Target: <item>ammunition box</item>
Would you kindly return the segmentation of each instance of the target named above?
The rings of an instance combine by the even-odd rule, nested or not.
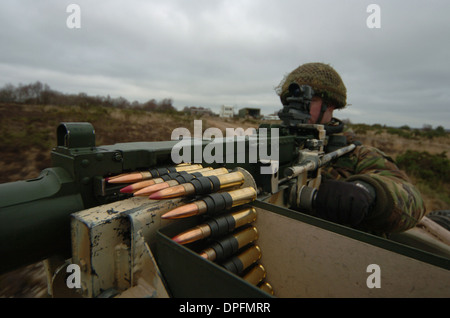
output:
[[[257,218],[253,224],[258,230],[259,236],[256,243],[261,249],[262,256],[259,262],[266,270],[267,275],[265,279],[273,288],[274,296],[268,294],[257,287],[251,285],[240,277],[227,271],[219,265],[201,257],[196,252],[200,248],[196,245],[180,245],[171,240],[173,236],[197,224],[195,218],[180,220],[158,231],[157,236],[156,258],[168,288],[174,297],[279,297],[283,298],[312,297],[450,297],[450,262],[448,258],[423,251],[380,237],[356,230],[262,201],[258,200],[251,204],[257,209]],[[377,279],[381,287],[374,285]]]
[[[186,297],[193,298],[213,298],[217,297],[250,298],[263,298],[272,296],[246,281],[242,278],[228,271],[220,265],[205,259],[198,255],[193,249],[197,246],[201,246],[202,242],[189,244],[185,246],[176,243],[170,238],[198,224],[198,219],[195,217],[178,220],[166,227],[161,229],[157,232],[155,254],[159,268],[165,281],[170,296],[180,298]]]

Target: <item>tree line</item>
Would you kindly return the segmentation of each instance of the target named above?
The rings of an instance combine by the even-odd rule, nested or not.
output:
[[[123,97],[112,98],[108,95],[106,96],[90,96],[85,93],[71,94],[65,94],[52,89],[46,84],[37,81],[28,85],[20,84],[16,86],[11,84],[7,84],[0,89],[0,103],[6,103],[40,105],[78,106],[84,107],[95,106],[99,106],[123,108],[131,108],[140,109],[148,111],[161,111],[168,112],[177,111],[172,103],[172,99],[168,98],[158,101],[151,99],[143,103],[136,101],[131,102]]]

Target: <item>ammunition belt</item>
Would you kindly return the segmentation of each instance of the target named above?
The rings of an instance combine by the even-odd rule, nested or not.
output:
[[[174,218],[181,218],[203,214],[198,225],[179,234],[172,238],[176,243],[184,245],[200,255],[207,261],[215,262],[227,270],[268,293],[273,295],[273,290],[270,284],[265,281],[266,275],[266,270],[259,262],[262,256],[261,249],[257,244],[258,232],[253,223],[256,218],[256,210],[246,204],[256,199],[256,190],[252,187],[247,187],[231,191],[220,191],[221,185],[219,178],[215,175],[209,176],[202,176],[201,172],[178,171],[168,168],[159,168],[149,170],[154,177],[161,177],[164,181],[175,180],[180,185],[188,182],[193,186],[195,194],[194,202],[176,208],[166,213]]]

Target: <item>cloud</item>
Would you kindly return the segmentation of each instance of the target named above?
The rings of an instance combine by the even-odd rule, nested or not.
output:
[[[285,74],[303,63],[316,61],[329,63],[340,73],[347,87],[349,107],[335,115],[357,122],[420,126],[425,123],[445,126],[449,99],[448,89],[450,66],[447,62],[449,25],[447,15],[450,3],[443,1],[410,1],[406,2],[376,1],[381,10],[381,29],[369,29],[366,23],[369,13],[365,10],[371,2],[355,0],[339,1],[324,0],[308,1],[282,0],[209,1],[205,0],[131,1],[76,1],[81,9],[81,29],[69,29],[66,25],[68,1],[5,1],[0,4],[0,85],[41,81],[58,90],[69,93],[85,92],[94,95],[122,96],[130,100],[140,100],[171,98],[180,110],[187,105],[210,107],[218,112],[219,105],[228,104],[238,107],[261,107],[266,114],[279,110],[281,105],[274,90]]]

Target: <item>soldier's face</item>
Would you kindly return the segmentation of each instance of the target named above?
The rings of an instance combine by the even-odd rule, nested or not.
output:
[[[320,97],[314,96],[311,101],[310,106],[310,113],[311,117],[308,122],[308,123],[312,124],[325,124],[331,121],[333,114],[334,108],[335,110],[334,106],[328,106],[320,122],[320,123],[316,122],[319,118],[321,111],[323,101]]]

